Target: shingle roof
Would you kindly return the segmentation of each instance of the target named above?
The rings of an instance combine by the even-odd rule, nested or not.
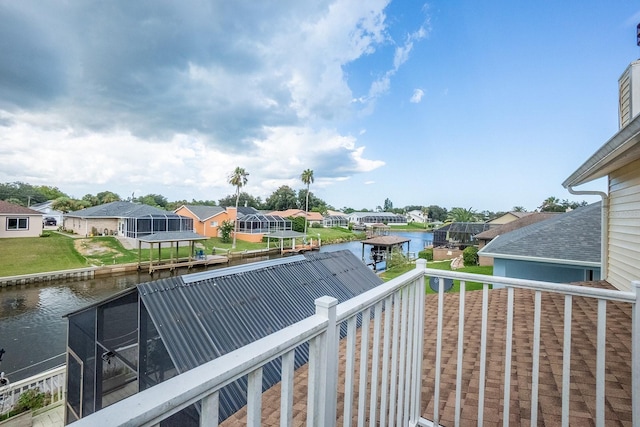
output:
[[[571,370],[570,425],[592,425],[595,418],[596,324],[597,301],[587,298],[573,296]],[[608,301],[607,306],[607,327],[605,403],[605,425],[631,425],[631,304]],[[543,292],[541,310],[538,426],[556,426],[561,424],[563,313],[563,295]],[[514,293],[514,306],[513,351],[511,377],[510,425],[528,425],[530,418],[534,291],[517,289]],[[484,426],[501,426],[503,414],[504,360],[507,289],[490,290],[488,307],[487,356]],[[464,353],[462,371],[461,425],[477,425],[479,362],[480,350],[482,291],[466,292],[465,303]],[[455,390],[457,363],[456,354],[457,350],[459,293],[444,294],[443,340],[440,397],[440,425],[454,426]],[[437,294],[425,296],[423,370],[421,415],[427,419],[433,419],[433,403],[436,350]],[[294,413],[293,425],[304,425],[306,418],[306,392],[308,364],[296,371],[294,379]],[[262,426],[279,426],[280,384],[264,392],[262,400]],[[346,339],[340,341],[340,358],[337,425],[343,425],[344,367]],[[246,406],[220,425],[227,427],[246,424]],[[584,286],[614,289],[605,281],[577,284]],[[355,366],[359,367],[360,341],[358,328]],[[358,399],[358,391],[356,386],[354,401]],[[357,425],[355,418],[350,425]]]
[[[147,216],[156,216],[179,217],[173,212],[167,211],[147,205],[134,203],[123,201],[116,201],[76,211],[70,212],[64,216],[71,217],[78,217],[83,218],[87,217],[102,218],[127,218]]]
[[[497,258],[507,258],[511,256],[534,258],[554,259],[568,261],[597,263],[601,261],[601,203],[597,202],[531,225],[509,232],[494,239],[479,251],[479,255]]]
[[[38,215],[42,215],[42,213],[38,211],[22,206],[1,200],[0,201],[0,214],[15,214]]]
[[[183,205],[196,216],[198,220],[203,221],[225,211],[225,208],[218,206],[213,206],[191,205]]]
[[[531,213],[527,213],[525,216],[521,216],[517,219],[508,223],[498,226],[482,232],[474,236],[476,239],[483,240],[490,240],[499,235],[503,235],[509,232],[534,223],[545,220],[557,215],[559,213],[551,212],[535,212]]]

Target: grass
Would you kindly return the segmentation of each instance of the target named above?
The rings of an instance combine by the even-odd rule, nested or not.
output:
[[[391,230],[400,231],[415,231],[428,232],[433,231],[434,225],[431,223],[426,223],[426,229],[424,223],[415,222],[411,222],[406,225],[389,225]]]
[[[46,237],[0,239],[0,273],[0,277],[81,268],[93,265],[107,265],[133,263],[138,262],[138,249],[128,250],[114,237],[95,237],[78,240],[64,234],[53,232]],[[323,244],[346,242],[365,238],[364,233],[353,232],[347,229],[337,227],[335,228],[310,228],[307,236],[316,240],[319,233]],[[205,254],[211,254],[215,247],[218,254],[225,254],[221,250],[231,250],[232,241],[224,243],[218,238],[211,238],[199,242],[196,247],[204,246]],[[267,248],[267,242],[252,243],[238,240],[234,251],[240,252]],[[161,259],[169,259],[171,250],[168,244],[161,249]],[[189,257],[190,246],[181,246],[178,253],[179,257]],[[141,261],[148,261],[150,257],[150,249],[141,249]],[[273,239],[269,247],[277,247],[280,243]],[[152,254],[154,261],[158,258],[156,246]],[[73,246],[77,240],[81,253]]]
[[[87,260],[74,249],[73,239],[56,233],[51,233],[50,237],[13,238],[0,239],[0,258],[2,262],[0,266],[0,276],[8,276],[62,270],[88,267]]]
[[[401,275],[416,267],[412,264],[407,264],[403,266],[394,268],[384,272],[380,276],[384,281],[388,281]],[[455,271],[476,274],[493,275],[493,266],[470,266],[461,268]],[[448,261],[440,261],[438,262],[429,262],[427,265],[428,268],[451,271],[450,262]],[[466,282],[466,291],[477,290],[482,290],[483,284],[479,282]],[[454,284],[451,292],[459,292],[460,288],[460,280],[454,280]],[[426,293],[436,293],[429,287],[429,277],[425,277],[425,283]]]

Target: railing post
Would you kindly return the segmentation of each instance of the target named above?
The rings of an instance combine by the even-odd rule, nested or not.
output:
[[[640,340],[640,281],[632,281],[632,289],[635,293],[636,299],[633,309],[632,320],[632,425],[636,426],[640,424]]]
[[[336,425],[337,390],[338,376],[337,368],[338,350],[336,316],[336,309],[338,302],[336,298],[327,296],[323,296],[315,300],[316,314],[327,319],[328,321],[324,345],[319,351],[320,357],[319,393],[316,394],[319,400],[315,405],[319,418],[315,420],[314,425],[331,427]]]

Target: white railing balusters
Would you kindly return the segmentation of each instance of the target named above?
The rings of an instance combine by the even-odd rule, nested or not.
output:
[[[307,425],[308,427],[316,425],[314,421],[320,414],[320,408],[317,407],[322,391],[319,386],[321,371],[321,358],[322,336],[320,335],[313,338],[309,341],[308,379],[307,391]]]
[[[361,335],[360,362],[358,406],[358,427],[364,427],[365,423],[365,416],[367,408],[367,393],[368,363],[369,341],[369,333],[371,316],[370,309],[366,308],[362,313]]]
[[[459,302],[458,348],[457,355],[456,385],[455,402],[455,420],[454,422],[456,426],[460,425],[461,407],[462,381],[463,352],[464,350],[464,326],[465,304],[466,281],[460,281]]]
[[[281,357],[281,394],[280,417],[280,427],[286,427],[292,425],[293,413],[293,403],[295,356],[295,350],[290,350]]]
[[[371,374],[370,399],[369,412],[370,425],[376,425],[376,419],[378,407],[378,385],[379,375],[380,353],[381,329],[382,307],[382,301],[375,304],[374,315],[374,331],[372,351]]]
[[[505,353],[504,389],[503,422],[503,427],[509,427],[510,394],[511,374],[512,345],[513,329],[514,295],[514,291],[513,287],[507,287],[507,327],[505,340],[506,344]]]
[[[401,299],[402,303],[401,310],[400,341],[398,366],[398,394],[396,416],[396,421],[395,425],[401,426],[403,421],[404,395],[404,386],[406,379],[405,365],[406,357],[406,348],[408,329],[407,321],[408,323],[409,302],[408,304],[409,297],[406,287],[401,293]]]
[[[247,408],[247,426],[259,427],[261,425],[262,401],[262,380],[263,368],[261,367],[253,371],[248,374]]]
[[[391,336],[392,312],[393,308],[391,295],[384,300],[384,326],[383,339],[382,362],[381,396],[379,417],[380,419],[380,427],[386,427],[387,413],[387,401],[389,394],[389,375]]]
[[[347,334],[345,370],[345,387],[343,419],[343,423],[344,427],[348,427],[352,425],[353,408],[354,386],[355,361],[356,345],[356,338],[357,316],[352,316],[347,321]]]
[[[571,349],[571,336],[572,332],[571,328],[572,314],[572,295],[565,295],[564,318],[564,331],[563,354],[562,390],[562,423],[563,427],[568,427],[569,423],[570,384],[570,371]]]
[[[399,352],[400,330],[401,293],[395,293],[393,296],[393,322],[392,345],[391,368],[390,396],[389,399],[389,413],[388,415],[389,425],[395,425],[394,421],[396,412],[398,379]]]
[[[439,277],[438,298],[437,332],[436,341],[436,356],[435,367],[434,402],[434,417],[433,421],[435,425],[439,425],[439,413],[440,391],[441,363],[442,342],[443,326],[444,291],[444,277]]]
[[[486,362],[487,340],[488,316],[489,284],[483,282],[482,314],[481,325],[480,363],[479,382],[478,416],[477,414],[479,427],[483,426],[484,408],[484,399],[486,380]]]
[[[202,399],[202,404],[200,422],[200,427],[217,427],[219,422],[219,393],[220,392],[216,391],[208,396]]]
[[[535,291],[534,300],[534,321],[533,340],[532,363],[532,378],[531,401],[531,426],[537,426],[538,404],[539,369],[540,363],[539,359],[540,351],[540,339],[541,317],[541,291]]]
[[[413,392],[410,425],[413,426],[417,425],[421,414],[421,396],[422,378],[423,372],[422,365],[424,345],[424,315],[425,299],[422,295],[425,289],[425,280],[420,276],[415,283],[417,295],[421,297],[416,298],[416,303],[415,312],[418,313],[416,330],[418,333],[414,334],[415,345],[414,346],[414,362],[411,377],[413,384]],[[426,260],[420,259],[416,261],[416,268],[422,270],[426,269]]]
[[[597,333],[596,373],[596,426],[604,427],[605,422],[605,363],[606,341],[606,312],[607,300],[598,300]]]
[[[408,286],[406,290],[408,297],[407,312],[408,310],[407,329],[407,335],[405,359],[404,392],[403,391],[404,399],[403,410],[402,425],[408,425],[409,417],[409,410],[411,398],[411,383],[413,348],[413,337],[416,331],[414,322],[416,291],[415,286]],[[420,295],[423,299],[424,295]]]

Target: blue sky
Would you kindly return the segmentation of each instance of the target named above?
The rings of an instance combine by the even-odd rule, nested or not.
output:
[[[0,1],[0,182],[24,181],[35,185],[53,185],[75,197],[111,190],[123,196],[161,194],[171,200],[218,199],[234,193],[226,178],[237,165],[250,172],[247,193],[265,198],[282,184],[301,189],[300,173],[305,169],[315,170],[311,191],[334,207],[374,208],[389,198],[395,207],[430,204],[504,212],[517,205],[533,211],[549,195],[571,200],[596,198],[571,196],[560,184],[617,130],[617,79],[629,63],[640,56],[634,30],[640,19],[640,4],[632,1],[515,2],[511,1],[281,1],[275,2],[190,0],[178,2]],[[583,189],[604,190],[605,182],[593,182]]]

